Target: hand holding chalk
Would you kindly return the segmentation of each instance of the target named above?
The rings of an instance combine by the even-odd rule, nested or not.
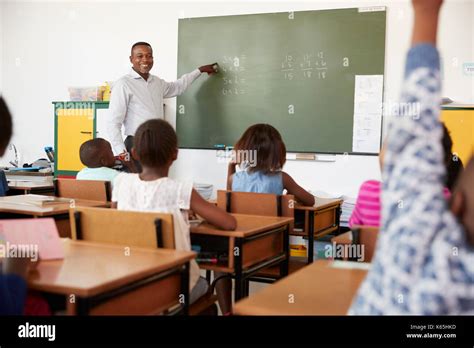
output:
[[[214,73],[218,73],[218,63],[214,63],[212,64],[199,67],[199,69],[201,73],[205,72],[209,75],[213,74]]]

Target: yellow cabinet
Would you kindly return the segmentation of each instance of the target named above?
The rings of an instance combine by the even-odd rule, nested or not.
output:
[[[465,166],[468,162],[472,155],[474,155],[474,106],[458,106],[460,107],[446,105],[448,106],[442,106],[441,119],[445,124],[448,129],[453,140],[453,152],[457,154]]]
[[[55,113],[55,177],[63,177],[74,176],[85,166],[80,162],[79,150],[81,145],[86,141],[96,137],[96,121],[97,109],[108,108],[108,102],[53,102]]]

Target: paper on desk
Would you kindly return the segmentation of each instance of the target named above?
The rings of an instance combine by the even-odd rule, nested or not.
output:
[[[55,222],[53,218],[43,218],[39,219],[10,219],[0,220],[0,243],[11,246],[16,246],[18,250],[19,245],[33,246],[35,250],[39,253],[39,257],[43,260],[58,259],[64,258],[64,252]]]
[[[17,195],[4,197],[0,197],[0,207],[12,207],[18,209],[18,206],[27,206],[29,210],[34,207],[44,208],[53,206],[69,204],[71,201],[71,199],[51,196],[31,194],[24,195]]]
[[[330,267],[334,268],[345,269],[354,269],[369,270],[371,265],[371,263],[365,262],[343,261],[335,260],[330,265]]]
[[[319,190],[309,190],[310,193],[317,198],[318,198],[337,199],[342,197],[342,194],[333,192],[332,193]]]
[[[383,82],[383,75],[355,75],[355,81],[354,104],[353,129],[353,141],[352,152],[378,153],[380,149],[382,110]]]

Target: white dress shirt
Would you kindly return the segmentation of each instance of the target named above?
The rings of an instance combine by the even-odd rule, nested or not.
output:
[[[125,136],[134,135],[138,127],[144,122],[150,119],[157,118],[163,118],[163,99],[177,96],[183,93],[193,81],[197,79],[201,73],[198,69],[184,75],[179,79],[173,82],[167,82],[156,76],[150,74],[147,80],[143,79],[135,70],[131,69],[129,73],[118,80],[113,84],[109,106],[110,110],[110,120],[107,126],[107,131],[115,154],[121,153],[125,150],[124,141],[122,138],[121,128],[123,123],[125,130]]]

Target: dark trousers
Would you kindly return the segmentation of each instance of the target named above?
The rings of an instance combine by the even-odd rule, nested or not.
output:
[[[131,155],[131,150],[133,146],[133,142],[134,136],[127,136],[124,142],[127,152]],[[137,161],[131,157],[131,159],[134,163],[137,169],[138,173],[141,173],[142,169],[141,163]]]

